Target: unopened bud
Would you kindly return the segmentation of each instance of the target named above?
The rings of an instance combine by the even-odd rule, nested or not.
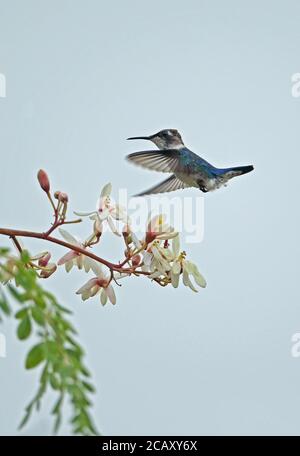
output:
[[[48,194],[50,190],[50,182],[47,174],[44,170],[40,169],[37,175],[38,180],[41,187],[44,191]]]
[[[140,264],[141,260],[141,256],[139,255],[134,255],[132,259],[132,265],[134,266],[138,266]]]
[[[40,277],[43,278],[47,278],[49,277],[55,272],[57,268],[56,264],[52,263],[51,263],[49,264],[48,264],[47,268],[42,270],[40,273]]]
[[[54,194],[54,198],[58,200],[63,203],[67,203],[68,201],[68,195],[65,193],[60,191],[56,191]]]
[[[63,203],[67,203],[68,201],[68,195],[66,193],[62,192],[60,192],[58,199],[60,201]]]
[[[39,259],[38,264],[38,265],[42,267],[46,267],[48,264],[51,257],[51,253],[47,252],[44,256]]]

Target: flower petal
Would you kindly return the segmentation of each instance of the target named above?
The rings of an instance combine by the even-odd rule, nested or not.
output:
[[[93,215],[97,213],[96,211],[86,212],[80,212],[74,211],[73,213],[78,216],[85,217],[85,216],[89,216]]]
[[[196,264],[190,262],[192,269],[191,273],[193,276],[195,281],[200,287],[205,288],[207,284],[205,279],[199,271],[196,265]]]
[[[65,240],[67,242],[73,245],[81,247],[81,245],[79,241],[72,235],[67,231],[61,228],[60,227],[59,231],[61,235]]]
[[[65,269],[67,273],[70,272],[74,264],[73,260],[66,262],[65,265]]]
[[[110,213],[108,208],[106,208],[98,212],[98,217],[99,221],[103,221],[107,219],[109,217]]]
[[[128,218],[127,214],[125,210],[121,205],[117,204],[110,210],[110,214],[114,219],[123,221],[125,223],[127,222]]]
[[[82,292],[81,295],[81,299],[84,301],[90,298],[91,297],[91,293],[90,290],[86,290]]]
[[[173,273],[174,274],[179,275],[181,270],[181,265],[179,261],[175,261],[172,266],[172,269],[171,269]]]
[[[68,251],[64,256],[59,259],[57,263],[58,265],[62,265],[72,260],[78,256],[77,252],[73,251]]]
[[[103,306],[107,303],[107,297],[106,290],[104,289],[102,289],[100,296],[100,301]]]
[[[189,277],[189,275],[185,268],[183,270],[183,281],[184,285],[188,287],[194,291],[194,292],[198,292],[198,291],[194,286],[191,281]]]
[[[146,266],[150,266],[151,262],[153,258],[153,254],[149,252],[145,251],[143,253],[142,251],[143,261]]]
[[[142,245],[135,233],[131,232],[130,235],[133,243],[136,248],[139,249],[143,246]]]
[[[80,289],[76,291],[76,294],[81,294],[85,291],[90,291],[97,283],[98,278],[93,278],[89,280],[80,288]]]
[[[153,254],[155,258],[161,265],[165,271],[169,271],[171,269],[170,265],[162,256],[158,249],[154,244],[151,248]]]
[[[99,278],[104,278],[104,274],[101,266],[98,262],[92,259],[90,259],[90,266],[95,275]]]
[[[75,261],[78,267],[78,269],[80,269],[81,270],[83,266],[83,260],[84,256],[81,254],[79,255],[78,255]]]
[[[49,252],[48,251],[44,251],[44,252],[39,253],[35,255],[32,257],[29,258],[33,261],[34,261],[38,260],[48,255]]]
[[[172,251],[175,257],[177,257],[179,255],[180,249],[180,239],[178,234],[177,236],[172,239]]]
[[[173,287],[176,288],[178,287],[179,283],[179,279],[180,275],[179,274],[175,274],[172,270],[171,273],[171,282]]]
[[[111,230],[115,235],[120,236],[122,235],[118,232],[118,231],[111,217],[109,216],[107,219],[108,224]]]
[[[108,297],[110,301],[113,305],[116,304],[116,298],[114,290],[111,284],[109,284],[107,288],[105,290]]]
[[[102,188],[100,196],[101,198],[103,197],[110,196],[112,190],[112,186],[111,183],[106,184],[103,188]]]

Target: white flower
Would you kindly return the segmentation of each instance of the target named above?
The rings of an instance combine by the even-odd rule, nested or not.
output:
[[[161,246],[159,242],[160,241],[154,241],[151,246],[151,251],[153,255],[152,261],[151,264],[151,268],[153,272],[156,270],[160,271],[162,274],[166,274],[167,272],[171,270],[171,266],[168,260],[166,255],[167,249]]]
[[[112,189],[111,183],[106,184],[101,191],[100,197],[97,202],[96,209],[95,211],[87,212],[73,212],[77,215],[82,216],[89,216],[91,220],[98,222],[96,226],[98,231],[101,232],[103,231],[103,223],[106,222],[113,233],[119,236],[121,236],[117,229],[115,225],[114,220],[120,220],[127,224],[128,220],[128,217],[124,208],[118,204],[112,202],[110,197]]]
[[[191,288],[194,292],[198,291],[193,284],[190,278],[192,275],[197,285],[203,288],[207,287],[206,286],[206,282],[204,278],[199,271],[196,265],[190,261],[185,259],[185,253],[181,253],[177,259],[173,263],[170,274],[171,278],[171,282],[174,288],[177,288],[179,283],[179,278],[182,271],[183,279],[183,284]]]
[[[171,239],[178,236],[178,232],[175,231],[173,227],[169,226],[166,222],[164,214],[160,214],[151,218],[149,217],[147,226],[146,231],[146,242],[149,243],[155,239],[160,240],[166,240]]]
[[[172,251],[174,259],[170,273],[171,281],[173,287],[178,288],[180,275],[182,272],[184,286],[187,286],[196,292],[198,291],[194,286],[189,276],[193,276],[194,280],[199,287],[206,288],[206,282],[204,278],[199,271],[197,267],[193,262],[186,260],[186,253],[184,252],[179,253],[180,251],[180,246],[179,237],[175,237],[172,241]]]
[[[58,265],[65,265],[66,272],[69,272],[73,266],[77,266],[80,269],[84,268],[87,273],[92,267],[93,260],[86,256],[81,253],[79,253],[74,250],[71,250],[58,260]],[[85,249],[85,245],[79,240],[72,235],[66,230],[60,228],[59,231],[63,238],[70,244],[80,248]]]
[[[82,300],[84,301],[94,296],[99,293],[100,295],[100,301],[102,305],[106,304],[108,299],[112,304],[116,304],[116,298],[115,293],[110,280],[108,276],[104,273],[100,265],[93,260],[93,271],[97,276],[86,282],[76,293],[81,295]]]

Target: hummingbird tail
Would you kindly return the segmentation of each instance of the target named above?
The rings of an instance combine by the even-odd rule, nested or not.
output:
[[[238,173],[237,175],[242,175],[250,172],[254,170],[254,167],[251,165],[246,165],[248,166],[243,166],[235,167],[231,168],[231,171]]]

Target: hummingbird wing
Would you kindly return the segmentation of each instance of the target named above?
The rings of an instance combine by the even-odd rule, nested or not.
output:
[[[129,154],[126,158],[131,162],[139,166],[152,170],[169,173],[171,172],[180,171],[180,151],[176,149],[165,149],[160,151],[156,150],[137,152]]]
[[[158,184],[145,191],[133,196],[142,196],[146,195],[162,193],[167,192],[171,192],[180,189],[182,189],[190,187],[189,185],[183,182],[173,174],[169,178]]]

